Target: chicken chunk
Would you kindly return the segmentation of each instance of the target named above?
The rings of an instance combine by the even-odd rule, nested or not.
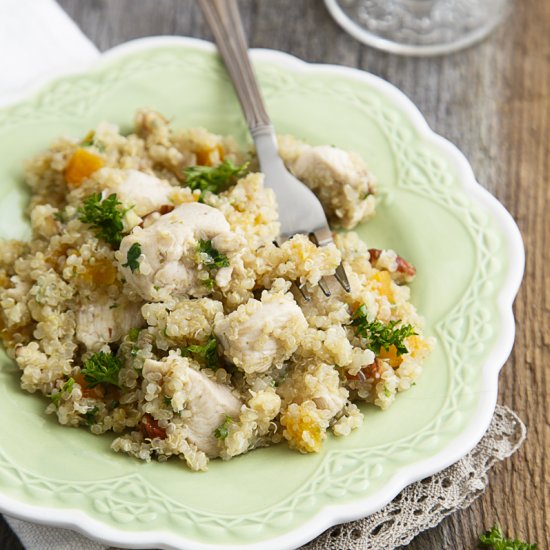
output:
[[[138,216],[143,217],[166,206],[172,204],[171,196],[174,192],[174,187],[167,182],[147,173],[132,169],[126,170],[108,169],[104,169],[102,175],[109,187],[108,192],[116,194],[118,199],[127,207],[131,207],[132,212]],[[110,173],[105,174],[106,170]]]
[[[141,314],[141,303],[131,302],[122,296],[115,302],[110,298],[106,296],[87,303],[83,303],[77,312],[76,321],[76,337],[78,341],[85,345],[88,350],[96,351],[106,344],[118,341],[134,327],[140,328],[146,324]]]
[[[213,382],[203,373],[188,367],[189,385],[188,408],[192,415],[187,424],[190,431],[189,440],[210,457],[219,456],[218,441],[214,435],[215,430],[225,421],[226,417],[238,418],[242,402],[237,399],[226,386]]]
[[[251,299],[216,324],[215,333],[219,339],[224,350],[224,354],[233,364],[247,373],[265,372],[273,366],[280,367],[296,351],[300,339],[307,329],[307,322],[301,310],[290,293],[279,292],[275,293],[263,292],[261,301]]]
[[[200,203],[185,203],[161,217],[145,228],[135,227],[131,234],[123,238],[119,250],[116,255],[121,273],[125,278],[131,288],[147,301],[156,301],[189,295],[199,297],[206,295],[211,291],[205,283],[210,275],[209,270],[203,269],[198,251],[199,241],[209,240],[214,250],[223,254],[233,252],[238,244],[224,216],[219,210]],[[231,267],[226,267],[224,272],[216,280],[219,286],[227,284],[231,277]],[[139,252],[139,256],[132,265],[129,261],[129,252],[132,247]]]
[[[347,229],[351,229],[374,213],[374,180],[361,157],[355,154],[328,145],[316,146],[311,146],[289,136],[280,136],[279,141],[279,150],[285,164],[295,176],[306,184],[318,196],[329,219],[333,224],[338,225]]]
[[[238,419],[243,404],[231,391],[228,386],[222,385],[212,380],[208,376],[192,367],[188,358],[171,355],[161,361],[149,359],[144,362],[143,373],[145,380],[152,374],[160,373],[162,375],[164,391],[170,396],[172,406],[185,411],[185,435],[186,439],[209,457],[219,456],[220,450],[214,432],[225,421],[227,416]]]

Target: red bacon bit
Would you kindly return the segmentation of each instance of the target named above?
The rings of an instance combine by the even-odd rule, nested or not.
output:
[[[346,374],[347,380],[354,380],[362,382],[366,382],[367,380],[371,380],[377,382],[381,379],[380,366],[380,360],[375,358],[375,362],[360,369],[359,373],[355,375]]]
[[[153,418],[150,414],[146,414],[142,417],[141,424],[141,430],[145,437],[152,439],[156,438],[165,439],[166,437],[166,431],[158,425],[158,421]]]
[[[382,250],[378,249],[370,249],[368,250],[370,258],[370,262],[372,263],[376,262],[379,258],[381,254]]]
[[[397,266],[397,272],[403,274],[407,280],[412,279],[416,274],[416,268],[409,263],[399,256],[398,255],[396,260]]]

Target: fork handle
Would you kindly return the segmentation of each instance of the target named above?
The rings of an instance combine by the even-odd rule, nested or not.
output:
[[[251,133],[255,137],[260,134],[272,133],[271,122],[267,113],[249,57],[245,36],[236,0],[199,0],[199,4],[208,23],[228,72],[230,76]]]

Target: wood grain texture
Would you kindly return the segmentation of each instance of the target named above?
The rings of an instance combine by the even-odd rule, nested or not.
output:
[[[510,459],[496,466],[490,475],[489,489],[469,508],[452,515],[435,528],[420,535],[408,546],[408,550],[450,550],[475,548],[478,534],[498,521],[517,537],[539,543],[539,549],[550,548],[550,494],[545,480],[550,480],[549,378],[546,366],[550,364],[550,272],[546,267],[550,262],[550,225],[546,211],[550,201],[550,0],[523,0],[517,3],[513,16],[482,44],[463,52],[439,58],[425,59],[402,58],[369,49],[348,36],[332,21],[321,0],[241,0],[240,5],[251,47],[279,48],[307,61],[340,64],[365,69],[386,79],[400,88],[414,101],[435,131],[453,141],[468,157],[480,182],[506,206],[518,223],[524,238],[527,254],[525,278],[516,302],[517,334],[515,348],[500,377],[499,401],[517,411],[528,426],[528,438],[522,449]],[[58,0],[98,47],[103,50],[130,39],[151,35],[171,34],[210,38],[196,4],[191,0]],[[7,526],[0,523],[0,548],[19,549]]]

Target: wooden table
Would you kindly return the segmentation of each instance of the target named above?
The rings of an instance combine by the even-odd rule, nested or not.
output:
[[[453,514],[437,527],[418,536],[407,548],[411,550],[454,550],[475,548],[478,534],[498,521],[516,536],[539,544],[539,549],[550,548],[550,496],[545,480],[550,480],[548,453],[550,447],[548,367],[550,363],[550,274],[550,224],[546,209],[550,204],[550,0],[518,0],[514,15],[482,44],[460,53],[439,58],[424,59],[404,58],[378,52],[362,45],[347,35],[332,21],[321,0],[241,0],[240,5],[251,46],[284,50],[307,61],[347,65],[367,70],[388,80],[404,91],[422,111],[432,128],[455,143],[469,159],[479,180],[506,206],[518,223],[524,238],[527,254],[525,278],[516,302],[517,336],[514,350],[500,377],[499,401],[516,410],[528,426],[528,438],[521,450],[491,472],[489,489],[469,509]],[[58,0],[101,51],[137,37],[168,34],[209,38],[209,33],[193,0]],[[0,548],[18,550],[21,546],[4,522],[0,527]]]

